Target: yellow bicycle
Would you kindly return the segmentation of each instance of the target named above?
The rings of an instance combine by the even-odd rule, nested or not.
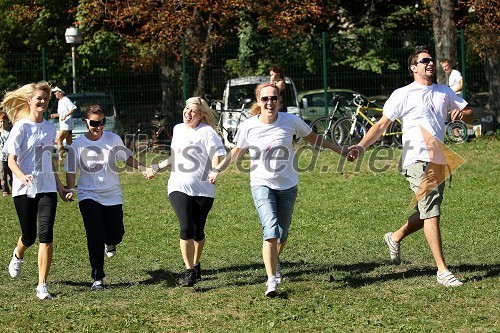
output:
[[[342,146],[345,145],[349,146],[358,144],[364,137],[370,127],[374,125],[377,120],[382,116],[383,109],[375,107],[363,106],[363,100],[360,95],[355,94],[352,103],[357,106],[356,110],[349,116],[338,119],[333,126],[332,131],[332,136],[336,143]],[[389,129],[382,134],[381,139],[383,142],[387,140],[392,144],[398,147],[402,147],[402,125],[401,120],[397,119],[390,125]]]

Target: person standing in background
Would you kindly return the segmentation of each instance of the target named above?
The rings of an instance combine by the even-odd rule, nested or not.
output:
[[[74,123],[73,114],[77,108],[69,98],[65,96],[65,92],[60,88],[56,86],[52,91],[58,100],[57,113],[51,114],[49,118],[59,118],[59,132],[56,139],[57,149],[59,154],[59,158],[61,161],[65,152],[63,142],[65,139],[68,146],[72,144],[72,131],[74,127]]]
[[[11,193],[12,187],[12,172],[9,167],[7,158],[8,154],[2,152],[10,132],[10,122],[5,112],[0,112],[0,159],[2,162],[2,195],[7,196]]]
[[[457,95],[462,96],[462,77],[461,73],[457,70],[453,68],[449,59],[445,58],[440,61],[441,67],[448,77],[448,84],[449,86]]]
[[[270,83],[275,85],[278,89],[279,93],[278,108],[278,112],[287,112],[285,93],[286,84],[284,80],[285,78],[281,66],[271,66],[270,69]]]

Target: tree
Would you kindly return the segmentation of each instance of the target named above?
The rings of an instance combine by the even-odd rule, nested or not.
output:
[[[86,35],[101,31],[113,32],[123,40],[122,46],[126,57],[121,59],[122,63],[127,64],[132,68],[137,69],[160,66],[163,77],[163,110],[174,109],[175,93],[181,83],[179,79],[182,68],[180,62],[183,50],[182,45],[185,40],[185,54],[200,66],[194,91],[195,95],[203,96],[205,91],[205,72],[210,60],[212,49],[224,44],[230,36],[237,33],[241,23],[246,21],[254,23],[257,30],[264,31],[271,36],[290,36],[299,33],[306,34],[310,32],[314,23],[320,23],[326,20],[329,14],[330,2],[321,0],[299,1],[290,1],[270,0],[264,1],[222,0],[172,1],[146,0],[138,1],[119,0],[115,1],[81,0],[77,9],[77,20],[79,27],[85,31]]]
[[[430,3],[433,20],[433,26],[435,49],[435,55],[436,61],[446,58],[450,59],[451,64],[456,65],[458,52],[457,47],[457,30],[453,21],[453,2],[448,0],[431,0]],[[439,64],[435,64],[437,68],[437,79],[438,83],[447,84],[446,78],[445,74],[440,67]]]
[[[484,61],[486,78],[489,84],[489,103],[488,101],[489,110],[494,116],[495,122],[499,123],[500,101],[500,72],[500,16],[498,11],[499,5],[499,0],[471,0],[470,5],[471,11],[468,24],[466,30],[467,37],[473,49]]]

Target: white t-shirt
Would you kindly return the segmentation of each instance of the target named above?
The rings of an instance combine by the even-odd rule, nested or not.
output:
[[[7,161],[7,157],[8,155],[9,154],[3,153],[3,149],[7,140],[9,135],[9,131],[8,130],[0,129],[0,160],[3,161]]]
[[[188,127],[185,123],[180,123],[175,126],[173,130],[173,136],[171,144],[171,173],[168,182],[168,194],[178,191],[186,194],[190,196],[199,196],[215,198],[215,186],[208,181],[208,174],[212,167],[212,159],[216,156],[225,156],[226,152],[223,144],[217,134],[212,127],[205,123],[201,123],[195,128]]]
[[[26,175],[33,175],[34,178],[30,186],[24,186],[19,178],[13,173],[12,197],[39,193],[49,193],[57,191],[55,176],[53,171],[52,156],[56,134],[56,129],[55,125],[45,120],[41,123],[37,123],[26,119],[22,119],[14,123],[9,136],[3,149],[3,153],[17,156],[17,163],[22,172]]]
[[[78,181],[78,200],[91,199],[98,202],[103,205],[107,206],[123,204],[123,198],[119,178],[120,167],[117,165],[117,161],[126,161],[128,157],[133,155],[133,152],[124,145],[122,139],[117,135],[111,132],[103,131],[101,138],[95,141],[90,140],[84,135],[77,137],[69,149],[65,164],[65,171],[69,173],[75,173],[80,170]],[[121,167],[123,172],[125,167]]]
[[[453,91],[460,86],[460,82],[462,79],[461,73],[457,70],[453,69],[450,74],[449,79],[449,85],[450,87]],[[462,96],[462,90],[459,91],[455,93],[458,94],[456,95]]]
[[[62,130],[73,130],[74,126],[74,122],[73,115],[68,116],[63,122],[62,118],[65,116],[72,110],[74,110],[77,108],[71,101],[68,97],[64,96],[58,102],[58,106],[57,111],[59,115],[59,129]]]
[[[271,124],[265,124],[259,120],[259,115],[253,116],[242,123],[235,137],[236,146],[242,149],[248,149],[250,156],[250,178],[251,186],[261,185],[278,190],[286,190],[298,184],[298,173],[297,163],[293,146],[293,136],[303,137],[311,134],[311,128],[301,119],[295,115],[287,113],[280,112],[276,121]]]
[[[400,117],[402,121],[403,143],[403,168],[417,161],[433,162],[437,164],[446,164],[442,148],[442,143],[444,139],[445,121],[448,113],[454,109],[461,110],[466,107],[467,102],[453,92],[448,86],[433,84],[430,86],[422,85],[414,82],[406,86],[398,89],[394,91],[384,105],[384,115],[393,121]]]

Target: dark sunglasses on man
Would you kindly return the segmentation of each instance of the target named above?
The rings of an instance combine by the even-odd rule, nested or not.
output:
[[[97,120],[83,119],[83,121],[86,121],[89,127],[95,127],[104,126],[106,122],[106,118],[104,118],[100,120]]]

